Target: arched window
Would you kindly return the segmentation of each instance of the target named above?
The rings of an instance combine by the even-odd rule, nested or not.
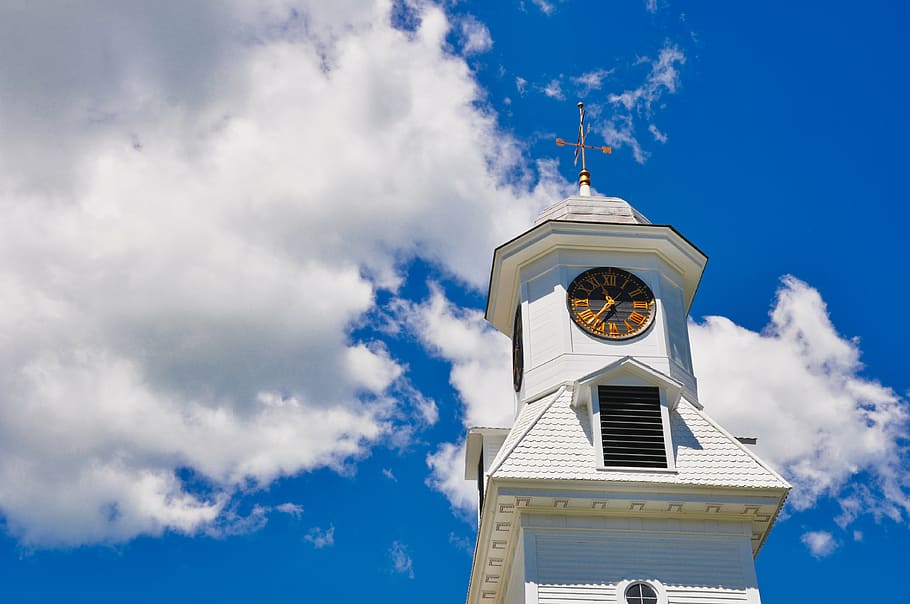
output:
[[[625,597],[627,604],[657,604],[658,600],[658,595],[654,588],[646,583],[634,583],[625,590]]]

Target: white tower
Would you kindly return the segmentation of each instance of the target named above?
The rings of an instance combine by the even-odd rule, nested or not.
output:
[[[652,224],[622,199],[582,195],[569,198],[544,211],[533,228],[495,249],[486,316],[496,329],[513,338],[516,415],[512,428],[473,428],[467,435],[466,479],[477,480],[481,503],[479,528],[467,604],[621,603],[646,604],[761,602],[753,562],[791,488],[785,480],[702,412],[692,367],[686,319],[707,258],[672,227]]]

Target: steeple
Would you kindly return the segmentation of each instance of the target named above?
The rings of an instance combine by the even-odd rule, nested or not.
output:
[[[466,478],[477,481],[481,503],[478,536],[467,603],[535,603],[572,600],[631,604],[710,600],[717,604],[760,601],[753,562],[791,488],[786,481],[710,418],[699,401],[685,321],[708,258],[671,226],[654,224],[621,198],[592,196],[584,156],[586,128],[582,104],[576,152],[583,158],[579,193],[545,209],[531,229],[495,249],[485,318],[513,340],[514,424],[507,428],[473,428],[467,435]]]

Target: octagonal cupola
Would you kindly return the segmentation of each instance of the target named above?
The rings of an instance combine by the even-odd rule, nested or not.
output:
[[[686,319],[708,257],[669,225],[655,225],[622,198],[585,195],[568,197],[543,211],[533,228],[495,250],[486,315],[495,328],[513,338],[514,377],[518,407],[524,401],[562,382],[573,381],[623,357],[633,357],[680,382],[689,400],[697,400],[696,380],[693,374]],[[571,293],[573,282],[582,294]]]

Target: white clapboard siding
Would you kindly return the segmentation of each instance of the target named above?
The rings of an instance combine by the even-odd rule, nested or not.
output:
[[[505,604],[523,604],[526,602],[525,585],[525,549],[523,545],[523,539],[519,536],[519,541],[512,567],[512,571],[507,586],[504,601]]]
[[[731,604],[749,601],[746,591],[713,589],[705,587],[699,588],[686,588],[675,586],[666,586],[666,590],[669,604]]]
[[[699,585],[743,589],[747,586],[743,562],[740,558],[740,542],[742,538],[706,535],[659,533],[635,533],[572,531],[541,531],[537,536],[537,570],[540,583],[562,582],[581,583],[592,581],[610,583],[636,577],[654,577],[666,583],[680,585]]]
[[[616,602],[616,586],[596,584],[588,585],[562,585],[540,584],[538,588],[538,604],[576,604]]]
[[[613,604],[622,601],[616,589],[616,584],[591,584],[583,585],[543,584],[538,586],[538,604]],[[745,591],[733,590],[713,589],[705,587],[699,588],[672,586],[665,586],[669,604],[732,604],[749,601]]]

